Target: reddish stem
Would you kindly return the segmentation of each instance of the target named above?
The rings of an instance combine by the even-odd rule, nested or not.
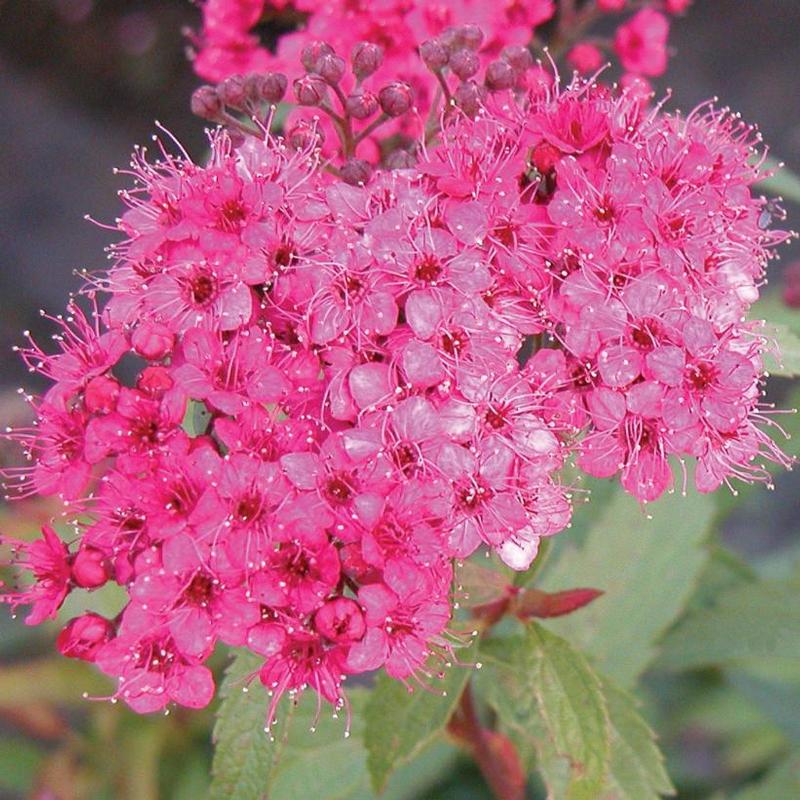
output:
[[[482,727],[476,710],[470,682],[468,682],[461,696],[457,713],[451,721],[449,728],[452,733],[462,739],[470,748],[474,758],[485,780],[496,800],[524,800],[524,775],[516,751],[508,740],[504,740],[506,747],[503,758],[492,746],[491,737],[497,734]]]

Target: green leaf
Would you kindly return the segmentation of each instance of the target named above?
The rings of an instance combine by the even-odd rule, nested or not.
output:
[[[763,333],[770,341],[774,341],[778,348],[778,353],[774,354],[768,351],[764,355],[764,367],[770,375],[793,378],[800,375],[800,336],[791,330],[788,325],[781,323],[768,323],[764,328]]]
[[[800,797],[800,755],[794,754],[772,770],[759,782],[735,794],[732,800],[789,800]]]
[[[203,401],[189,400],[182,424],[183,429],[191,437],[195,437],[203,435],[206,431],[211,417],[211,413]]]
[[[657,800],[660,796],[674,794],[674,789],[664,767],[664,759],[656,744],[654,733],[637,711],[635,698],[612,684],[608,679],[603,679],[603,691],[606,698],[611,730],[611,758],[604,791],[600,796],[609,800]]]
[[[743,669],[733,669],[726,672],[726,678],[729,684],[758,706],[760,710],[780,728],[786,736],[796,743],[800,743],[800,716],[797,712],[798,698],[800,698],[800,672],[793,662],[788,662],[794,673],[788,680],[755,674]]]
[[[212,781],[209,794],[210,800],[224,800],[235,797],[239,800],[261,800],[265,795],[270,777],[280,749],[283,730],[278,730],[273,742],[264,730],[267,713],[267,695],[259,682],[255,681],[245,688],[244,680],[263,664],[263,659],[249,652],[238,652],[227,670],[220,692],[222,699],[213,733],[215,748],[212,769]],[[291,708],[285,714],[279,726],[283,727],[291,713]]]
[[[552,796],[573,800],[597,800],[609,764],[611,730],[600,680],[583,656],[567,642],[539,625],[530,624],[523,636],[488,642],[484,649],[488,662],[480,683],[489,703],[494,706],[503,722],[520,737],[531,741],[539,757],[539,765]]]
[[[781,167],[779,162],[772,158],[767,158],[764,163],[764,168],[767,169],[777,170],[775,175],[762,180],[756,185],[761,189],[770,194],[778,196],[800,203],[800,177],[792,171],[785,167]]]
[[[44,751],[23,737],[16,735],[12,739],[0,738],[0,790],[17,793],[21,795],[29,796],[33,789],[34,779],[44,757]]]
[[[764,657],[777,658],[800,659],[800,582],[791,581],[767,581],[735,587],[720,594],[716,606],[692,612],[663,639],[663,652],[658,663],[660,667],[678,670]]]
[[[9,709],[40,703],[52,703],[58,705],[85,705],[84,694],[106,696],[112,692],[111,681],[86,663],[55,657],[36,660],[0,668],[0,709]]]
[[[383,789],[391,773],[400,765],[408,761],[427,747],[445,727],[457,704],[466,683],[474,673],[474,668],[455,666],[448,668],[443,679],[432,682],[433,691],[417,690],[411,692],[401,683],[383,674],[379,677],[366,705],[365,714],[365,742],[368,753],[368,767],[374,789],[379,792]],[[459,661],[468,665],[475,661],[477,641],[458,653]]]
[[[618,490],[613,498],[602,509],[589,536],[582,547],[565,549],[557,563],[545,574],[540,588],[552,591],[578,586],[588,586],[605,591],[604,595],[579,612],[553,621],[550,627],[596,660],[598,667],[624,687],[631,687],[654,656],[654,643],[685,608],[708,556],[703,544],[708,534],[714,510],[714,499],[691,492],[685,497],[676,492],[647,507],[653,519],[648,519],[635,500]]]
[[[800,310],[786,305],[780,292],[774,289],[763,294],[751,308],[748,316],[752,319],[763,319],[770,323],[784,325],[796,334],[800,334]]]

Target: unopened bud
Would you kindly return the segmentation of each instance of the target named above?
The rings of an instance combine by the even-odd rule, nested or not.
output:
[[[562,152],[558,148],[546,141],[542,141],[533,148],[530,157],[530,161],[540,174],[545,175],[551,172],[562,156]]]
[[[71,576],[76,585],[82,588],[89,589],[98,588],[106,583],[110,576],[106,555],[100,550],[88,545],[83,545],[75,555],[71,565]]]
[[[454,94],[454,98],[457,104],[468,117],[476,117],[484,103],[486,91],[483,87],[470,80],[461,83],[457,88]]]
[[[108,376],[100,375],[89,381],[84,392],[84,404],[89,413],[109,413],[115,409],[120,392],[120,386],[117,380]]]
[[[161,323],[148,321],[138,325],[131,338],[132,347],[137,354],[149,360],[160,360],[171,352],[174,344],[174,335],[168,327]]]
[[[356,186],[359,185],[366,185],[372,177],[372,168],[369,163],[361,159],[355,158],[350,158],[342,167],[340,171],[342,179],[347,184]]]
[[[484,34],[480,27],[474,24],[463,24],[457,29],[460,40],[465,48],[475,51],[479,49],[484,39]]]
[[[250,99],[250,93],[251,85],[248,81],[248,77],[240,74],[235,74],[222,81],[217,88],[218,95],[223,104],[234,109],[242,110]]]
[[[344,59],[337,55],[330,53],[322,56],[318,61],[315,68],[315,72],[321,76],[326,82],[332,85],[338,84],[345,72],[345,63]]]
[[[291,148],[298,150],[306,150],[316,147],[321,147],[324,142],[324,134],[317,124],[308,120],[299,120],[287,132],[286,139]]]
[[[62,655],[87,661],[94,661],[96,654],[101,647],[114,637],[114,626],[110,621],[97,614],[91,612],[72,619],[59,634],[57,638],[57,648]]]
[[[351,54],[352,70],[357,79],[362,79],[368,77],[374,73],[382,64],[384,53],[382,48],[374,43],[364,42],[359,42],[354,47]]]
[[[162,398],[174,385],[174,381],[171,376],[168,369],[162,366],[150,366],[143,369],[140,373],[136,383],[137,389],[149,397],[156,399]]]
[[[392,117],[397,117],[403,115],[411,108],[413,100],[413,92],[410,86],[406,83],[398,81],[389,84],[381,89],[378,97],[381,108],[388,115]]]
[[[427,67],[431,70],[435,72],[445,67],[448,63],[450,54],[448,50],[439,39],[431,39],[420,44],[420,56]]]
[[[533,58],[527,47],[520,45],[512,45],[504,48],[501,52],[501,59],[507,62],[518,73],[522,73],[529,69],[533,66]]]
[[[480,62],[476,53],[466,48],[462,48],[451,55],[449,61],[449,65],[453,73],[462,80],[467,80],[472,77],[477,73],[480,66]]]
[[[301,52],[301,62],[306,71],[311,72],[316,71],[316,66],[321,57],[335,52],[331,46],[325,42],[321,41],[315,41],[305,46]]]
[[[211,121],[217,121],[224,107],[222,102],[215,87],[208,85],[204,85],[194,91],[191,98],[191,110],[193,114],[203,119]]]
[[[345,597],[338,597],[327,601],[315,612],[313,624],[316,630],[324,637],[332,642],[343,643],[349,643],[356,642],[362,639],[366,630],[364,615],[359,605],[352,599]]]
[[[358,88],[347,97],[345,107],[348,114],[355,119],[362,120],[366,119],[374,115],[378,109],[379,105],[377,97],[371,92],[362,88]]]
[[[327,84],[319,75],[308,74],[295,80],[293,86],[295,97],[300,105],[309,106],[318,106],[324,101],[327,95]]]
[[[490,63],[486,68],[485,79],[485,84],[488,90],[493,92],[510,89],[515,85],[517,74],[511,65],[505,61],[499,60]]]
[[[261,99],[272,104],[277,104],[282,100],[286,92],[288,81],[286,75],[279,73],[267,73],[261,77],[259,85],[259,91]]]

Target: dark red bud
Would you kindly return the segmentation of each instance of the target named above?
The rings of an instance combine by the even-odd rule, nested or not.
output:
[[[521,45],[512,45],[504,48],[501,52],[501,59],[510,64],[517,73],[522,73],[529,69],[533,66],[533,56],[527,48]]]
[[[332,53],[321,56],[316,65],[315,72],[321,76],[326,82],[332,85],[338,84],[344,75],[345,71],[345,61],[341,57]]]
[[[321,147],[324,142],[324,134],[317,124],[309,120],[299,120],[287,131],[286,140],[293,149],[300,150],[306,150],[315,147]]]
[[[359,120],[363,120],[372,116],[377,112],[379,105],[377,97],[371,92],[362,88],[354,90],[347,98],[345,107],[347,113],[352,117]]]
[[[343,165],[340,171],[341,176],[345,183],[352,185],[366,185],[369,181],[372,175],[372,168],[369,163],[361,159],[352,158]]]
[[[114,410],[120,393],[120,386],[117,380],[108,376],[96,376],[87,385],[84,394],[84,405],[89,412],[106,414]]]
[[[76,585],[82,588],[89,589],[97,588],[105,584],[110,576],[106,555],[102,551],[88,545],[81,547],[72,560],[71,569],[72,578]]]
[[[441,69],[447,65],[449,60],[449,52],[439,39],[432,39],[422,43],[420,47],[420,56],[427,67],[431,70],[435,72]]]
[[[234,109],[242,110],[251,98],[251,82],[248,77],[240,74],[235,74],[222,81],[217,88],[218,95],[223,104]]]
[[[322,41],[315,41],[305,46],[301,52],[301,62],[306,71],[311,72],[316,71],[316,65],[322,56],[335,53],[334,49],[328,44]]]
[[[279,73],[267,73],[261,77],[259,85],[259,93],[262,100],[271,104],[277,104],[282,100],[285,95],[288,83],[286,75]]]
[[[477,73],[480,66],[480,62],[476,53],[468,49],[464,48],[453,53],[449,60],[449,65],[453,73],[462,80],[467,80]]]
[[[57,638],[57,647],[60,653],[67,657],[90,661],[94,661],[98,650],[115,636],[113,623],[99,615],[90,612],[72,619],[59,634]]]
[[[191,99],[191,110],[193,114],[203,119],[211,121],[217,121],[224,107],[215,87],[208,85],[200,87],[193,92]]]
[[[461,82],[454,94],[454,98],[457,104],[468,117],[476,117],[483,105],[486,94],[485,88],[477,84],[473,80]]]
[[[382,109],[386,114],[392,117],[397,117],[403,115],[411,108],[413,101],[413,92],[410,86],[406,83],[398,81],[389,84],[381,89],[378,96],[379,102]]]
[[[485,84],[488,90],[492,92],[511,89],[515,85],[517,74],[511,65],[507,61],[498,60],[490,63],[487,67],[485,75]]]
[[[382,48],[375,44],[367,42],[359,42],[354,47],[351,54],[352,69],[355,76],[359,79],[365,78],[373,74],[382,64],[384,53]]]
[[[300,105],[309,106],[318,106],[323,102],[327,95],[328,88],[326,83],[319,75],[309,74],[295,80],[293,86],[295,97]]]

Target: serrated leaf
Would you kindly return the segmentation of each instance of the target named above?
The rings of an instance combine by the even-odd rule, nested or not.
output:
[[[791,581],[765,581],[735,587],[722,593],[714,607],[698,610],[690,614],[664,638],[662,645],[663,651],[658,663],[660,667],[677,670],[764,657],[800,659],[800,582]]]
[[[764,778],[757,783],[738,792],[733,796],[732,800],[792,800],[800,796],[800,755],[794,754],[771,770]]]
[[[261,666],[264,660],[249,651],[238,652],[226,671],[220,692],[222,699],[213,732],[215,749],[212,767],[212,781],[209,794],[210,800],[224,800],[235,797],[239,800],[262,800],[265,796],[269,780],[282,743],[283,730],[274,731],[275,742],[263,731],[267,715],[267,694],[256,680],[244,691],[246,678]]]
[[[691,492],[685,497],[678,494],[668,495],[646,508],[652,519],[647,519],[636,500],[618,490],[599,515],[583,547],[564,549],[558,561],[543,577],[541,588],[552,591],[571,586],[590,586],[604,591],[604,595],[579,612],[553,621],[549,627],[575,644],[580,650],[593,658],[602,672],[612,675],[622,687],[631,687],[655,655],[654,643],[685,608],[708,556],[703,544],[708,534],[714,510],[713,498]]]
[[[766,337],[777,344],[778,351],[776,355],[768,351],[764,355],[764,366],[770,375],[793,378],[800,375],[800,337],[787,325],[783,323],[768,323],[764,328],[763,332]]]
[[[488,690],[488,700],[509,727],[533,741],[551,796],[566,800],[598,800],[609,763],[611,730],[600,680],[583,656],[567,642],[539,625],[528,625],[525,635],[485,646],[488,673],[481,678],[481,686]]]
[[[611,757],[604,790],[600,796],[606,800],[655,800],[664,795],[672,795],[675,791],[664,767],[664,759],[656,744],[654,733],[638,712],[636,701],[632,696],[615,686],[607,679],[603,679],[603,691],[606,699],[611,730]]]
[[[374,789],[379,792],[384,788],[389,777],[395,769],[421,752],[445,727],[457,704],[466,683],[475,672],[474,668],[454,666],[447,669],[444,679],[431,682],[432,692],[421,689],[411,692],[401,683],[383,674],[379,677],[366,705],[365,714],[365,742],[368,753],[367,764]],[[474,663],[477,650],[476,643],[458,652],[459,661],[466,664]]]

